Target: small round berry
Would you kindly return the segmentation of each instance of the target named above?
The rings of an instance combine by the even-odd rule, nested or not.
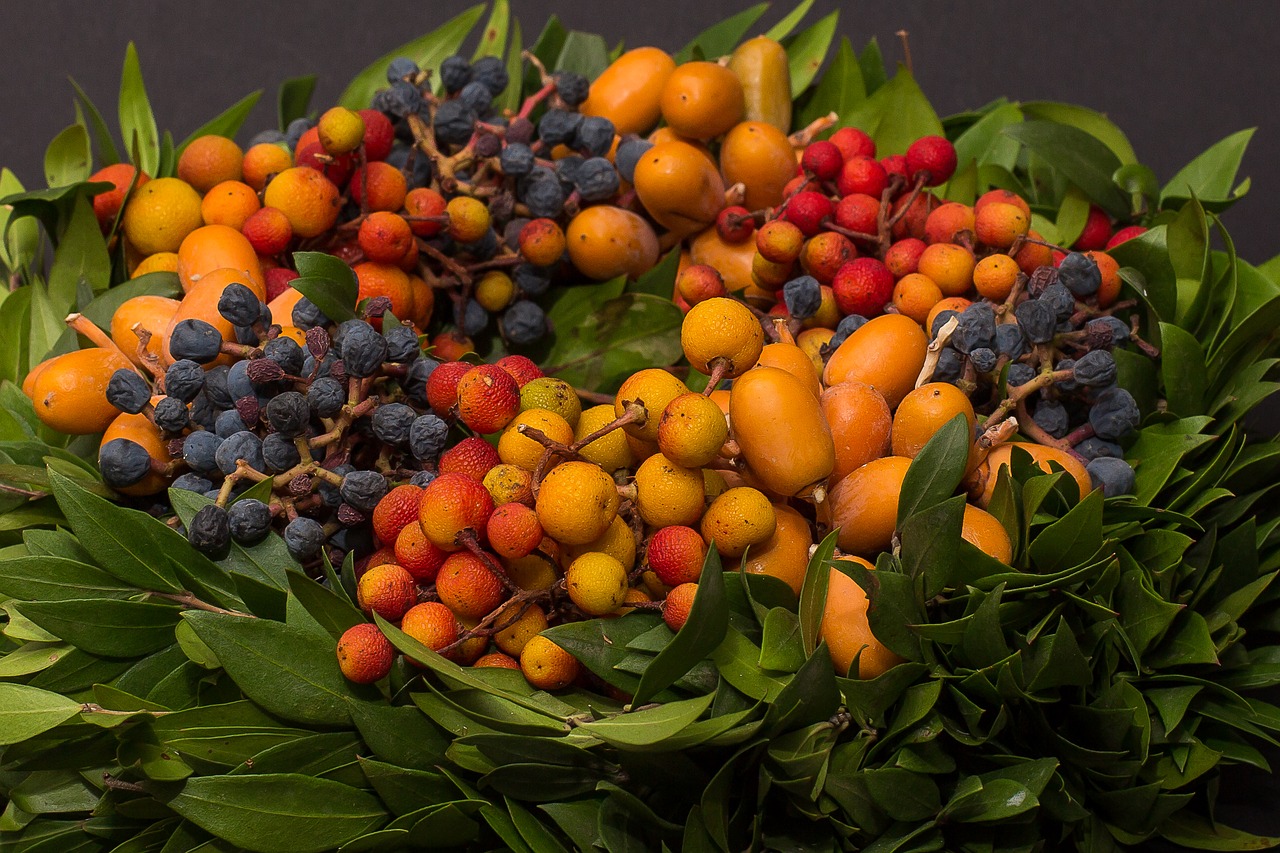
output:
[[[304,561],[318,554],[326,536],[323,526],[316,520],[303,516],[298,516],[289,522],[282,535],[289,553],[298,561]]]
[[[923,173],[926,186],[937,186],[947,182],[954,173],[957,166],[957,157],[955,149],[951,142],[940,136],[926,136],[918,139],[910,145],[905,155],[907,171],[913,181]]]
[[[341,496],[344,501],[362,512],[372,512],[378,503],[387,492],[388,488],[384,476],[376,471],[354,471],[344,476],[340,491]]]
[[[158,428],[167,433],[178,434],[185,430],[190,425],[190,412],[186,404],[177,398],[171,396],[167,396],[157,401],[153,414],[153,421]]]
[[[264,502],[251,498],[247,498],[234,502],[227,511],[231,537],[238,543],[244,545],[252,545],[262,541],[270,530],[272,519],[270,508]]]
[[[215,360],[220,355],[223,342],[222,334],[212,325],[202,320],[194,319],[185,319],[175,325],[170,335],[169,350],[174,359],[188,359],[199,364],[206,364]]]
[[[324,418],[331,418],[336,416],[346,402],[347,394],[346,390],[341,383],[330,377],[321,377],[312,382],[307,391],[307,403],[317,416]]]
[[[835,179],[839,175],[844,164],[843,155],[838,147],[832,142],[823,140],[810,143],[804,150],[801,159],[801,167],[819,180],[826,181]]]
[[[546,316],[541,307],[531,301],[518,301],[506,310],[502,316],[501,322],[503,333],[512,344],[525,345],[533,343],[545,336],[548,330]]]
[[[1124,459],[1111,456],[1102,456],[1092,460],[1087,464],[1086,469],[1095,488],[1102,488],[1105,497],[1134,494],[1136,486],[1136,477],[1133,467]]]
[[[286,472],[298,465],[301,461],[300,451],[294,441],[279,433],[272,433],[264,438],[262,451],[265,467],[268,472],[277,474]]]
[[[119,410],[128,414],[137,414],[143,411],[151,397],[151,389],[145,380],[132,369],[122,368],[115,371],[110,378],[106,391],[106,400]]]
[[[293,438],[303,434],[310,420],[311,412],[306,396],[297,391],[286,391],[272,398],[267,405],[266,410],[267,420],[276,432],[288,438]]]
[[[146,449],[137,443],[126,438],[116,438],[104,444],[99,451],[99,467],[105,483],[113,489],[122,489],[137,484],[151,472],[151,458]]]
[[[229,553],[230,539],[230,525],[227,511],[218,505],[207,505],[198,510],[188,526],[188,539],[194,548],[215,559],[221,559]]]

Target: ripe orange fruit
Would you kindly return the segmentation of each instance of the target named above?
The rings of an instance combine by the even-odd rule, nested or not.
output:
[[[839,528],[838,545],[843,551],[870,556],[889,548],[896,527],[899,496],[903,480],[911,460],[901,456],[888,456],[870,462],[855,470],[835,485],[824,504],[820,506],[820,512],[831,528]]]
[[[146,257],[133,268],[129,278],[136,278],[154,272],[177,272],[177,254],[173,252],[159,252]]]
[[[605,533],[598,538],[582,545],[565,545],[560,548],[561,564],[566,566],[583,554],[590,552],[597,552],[607,554],[620,562],[629,573],[634,568],[637,554],[637,544],[635,535],[625,518],[619,515],[614,517]]]
[[[374,211],[360,225],[357,238],[358,244],[368,260],[381,263],[396,264],[410,248],[414,238],[408,223],[398,214],[385,211]]]
[[[632,465],[632,456],[624,430],[614,430],[584,446],[579,452],[582,458],[598,465],[608,473]],[[603,403],[581,412],[574,433],[573,440],[578,441],[592,434],[614,420],[614,408]]]
[[[798,512],[785,504],[775,503],[774,507],[776,522],[774,534],[763,543],[750,549],[746,555],[743,570],[750,573],[771,575],[787,583],[798,596],[804,580],[809,559],[809,549],[813,542],[809,522]]]
[[[129,361],[113,350],[91,347],[57,356],[45,362],[31,385],[30,396],[39,419],[53,430],[72,435],[84,435],[98,433],[106,429],[120,412],[106,400],[106,391],[111,375],[118,369],[131,367]]]
[[[197,192],[205,193],[223,181],[238,181],[242,179],[243,152],[234,141],[226,137],[210,134],[196,138],[179,155],[176,170],[177,177],[191,185]]]
[[[466,426],[478,433],[487,434],[496,433],[509,424],[519,411],[521,400],[520,388],[510,374],[494,363],[475,366],[461,377],[458,384],[458,403],[459,417]]]
[[[548,626],[548,620],[542,608],[536,604],[513,602],[506,607],[493,625],[499,629],[494,636],[494,641],[500,650],[508,655],[519,657],[530,640]]]
[[[479,200],[468,196],[457,196],[446,203],[445,214],[448,218],[448,232],[453,239],[461,243],[471,243],[481,239],[489,229],[491,219],[487,206]]]
[[[187,183],[176,178],[158,178],[136,188],[125,207],[122,223],[123,230],[131,245],[143,255],[177,251],[184,238],[203,224],[200,194]]]
[[[522,425],[537,429],[552,440],[568,445],[574,441],[574,430],[562,416],[546,409],[534,408],[519,413],[508,423],[499,440],[498,454],[502,462],[531,472],[535,470],[544,452],[544,446],[532,438],[519,433]],[[561,457],[553,457],[548,465],[556,463]]]
[[[278,174],[266,187],[263,202],[266,206],[278,208],[288,217],[294,234],[304,238],[315,237],[333,227],[338,215],[341,201],[338,189],[331,181],[318,171],[305,167],[292,167]]]
[[[248,217],[241,227],[241,231],[257,254],[264,256],[278,255],[287,249],[293,237],[293,231],[287,216],[277,208],[265,207],[258,210]]]
[[[491,652],[483,655],[471,665],[476,668],[499,668],[516,670],[520,670],[520,664],[516,659],[502,652]]]
[[[404,615],[400,627],[403,632],[432,650],[437,652],[458,640],[460,632],[457,618],[446,606],[438,602],[425,602],[413,606]],[[421,662],[407,656],[409,662],[419,667],[424,666]]]
[[[345,631],[337,643],[336,653],[341,671],[347,679],[359,684],[370,684],[380,680],[389,674],[394,658],[394,647],[377,626],[371,622],[353,626]]]
[[[606,532],[617,513],[619,502],[617,488],[612,478],[595,464],[570,460],[552,469],[544,477],[535,503],[538,519],[547,535],[564,544],[573,545],[584,544],[598,538]]]
[[[518,241],[520,253],[532,264],[545,267],[557,263],[565,252],[566,246],[565,234],[558,223],[551,219],[541,218],[529,221],[519,232]]]
[[[427,537],[421,526],[416,522],[405,525],[395,539],[394,550],[395,562],[403,567],[419,582],[428,583],[434,581],[440,567],[448,556],[448,552],[432,543]]]
[[[492,498],[480,481],[461,473],[441,473],[424,489],[420,503],[419,522],[428,539],[439,548],[448,551],[455,551],[464,546],[457,541],[459,535],[467,531],[478,533],[484,530],[493,508]]]
[[[831,568],[827,599],[820,629],[820,637],[826,641],[837,675],[848,673],[856,656],[858,660],[857,677],[867,679],[879,676],[902,660],[881,643],[872,633],[867,616],[869,603],[863,590],[854,580],[836,569]],[[855,557],[843,557],[839,559],[858,563],[870,570],[875,569],[868,561]]]
[[[1006,254],[992,254],[979,261],[973,272],[974,285],[980,295],[987,299],[997,302],[1003,302],[1009,295],[1020,271],[1016,262]]]
[[[631,211],[605,204],[586,207],[570,221],[566,234],[567,249],[574,267],[587,277],[601,281],[622,275],[634,278],[649,270],[657,263],[660,252],[659,242],[652,226],[642,217]]]
[[[1100,307],[1106,308],[1113,304],[1118,297],[1122,282],[1119,275],[1119,265],[1117,261],[1104,251],[1090,251],[1084,253],[1097,263],[1101,276],[1101,285],[1096,297]]]
[[[530,507],[522,503],[505,503],[495,508],[488,521],[486,531],[487,538],[491,548],[502,557],[513,559],[526,556],[534,551],[542,540],[544,533],[535,511]]]
[[[374,161],[355,171],[350,180],[350,191],[354,201],[371,211],[398,211],[405,205],[407,192],[407,182],[403,172],[391,164],[380,161]]]
[[[104,233],[111,228],[124,202],[124,198],[135,175],[137,175],[135,188],[140,187],[151,179],[144,173],[140,173],[134,165],[123,163],[119,163],[104,167],[90,176],[89,182],[107,182],[113,185],[114,189],[102,192],[94,196],[92,202],[95,215]]]
[[[795,152],[785,132],[770,124],[759,121],[744,121],[732,128],[724,138],[720,151],[720,165],[727,184],[743,183],[746,187],[745,206],[752,210],[777,206],[785,196],[784,187],[798,173]]]
[[[260,300],[265,300],[265,279],[258,256],[250,242],[237,228],[223,224],[211,224],[196,229],[183,239],[178,250],[178,273],[184,289],[189,292],[196,283],[213,271],[227,268],[236,270],[241,276],[240,280],[254,290]]]
[[[659,421],[658,444],[663,454],[677,464],[689,468],[700,468],[715,459],[728,436],[728,424],[724,414],[716,403],[704,395],[691,392],[677,397],[664,410]]]
[[[421,187],[410,190],[405,197],[404,206],[407,213],[414,221],[409,222],[413,231],[417,236],[427,237],[435,235],[445,226],[443,218],[446,208],[446,201],[440,193],[430,188]],[[433,217],[440,221],[422,221]]]
[[[743,87],[736,74],[727,67],[708,61],[692,61],[678,66],[667,78],[660,97],[660,108],[667,123],[677,134],[698,139],[709,139],[727,132],[742,119],[745,108]]]
[[[582,115],[606,117],[612,121],[618,134],[644,133],[656,124],[661,115],[661,95],[667,79],[675,69],[675,61],[664,51],[654,47],[641,47],[627,51],[607,67],[591,85],[588,98],[580,107]]]
[[[1076,482],[1081,496],[1088,494],[1093,488],[1091,479],[1083,463],[1073,455],[1052,447],[1026,442],[1015,445],[1029,453],[1037,466],[1046,473],[1053,473],[1055,464],[1065,470]],[[970,495],[975,495],[978,506],[985,508],[989,503],[997,481],[999,468],[1010,466],[1013,444],[1003,444],[993,449],[973,474],[971,480],[974,485]]]
[[[519,503],[531,506],[533,502],[531,471],[503,462],[491,468],[482,481],[492,497],[496,506],[509,503]]]
[[[892,410],[913,387],[924,363],[928,340],[922,328],[916,321],[902,315],[887,314],[870,320],[851,335],[829,358],[824,373],[824,382],[828,387],[850,379],[873,386],[882,393]]]
[[[936,243],[927,247],[921,255],[918,262],[918,272],[926,276],[934,282],[944,296],[956,296],[963,295],[970,289],[975,262],[973,254],[962,246],[950,243]]]
[[[485,563],[472,553],[464,551],[452,554],[445,560],[436,577],[436,590],[441,602],[461,619],[481,619],[497,608],[505,598],[505,590],[499,578]]]
[[[806,496],[827,482],[835,466],[835,448],[832,434],[819,402],[802,382],[786,371],[771,367],[757,367],[735,380],[730,396],[730,423],[751,474],[767,490],[783,496]]]
[[[601,616],[615,612],[622,604],[627,588],[627,570],[617,559],[607,554],[589,551],[574,559],[566,571],[565,582],[570,598],[579,609],[590,616]]]
[[[975,231],[978,241],[988,246],[999,249],[1008,249],[1019,238],[1028,233],[1030,222],[1030,214],[1024,210],[1025,202],[1022,207],[1001,201],[992,201],[981,208],[977,213]]]
[[[662,611],[663,620],[672,631],[678,632],[687,622],[698,588],[698,584],[690,582],[681,584],[670,590],[663,602]]]
[[[262,191],[273,176],[293,166],[292,154],[282,145],[273,143],[260,143],[251,147],[245,152],[242,165],[243,181],[256,191]]]
[[[615,396],[614,415],[621,418],[626,411],[625,404],[631,402],[642,405],[647,413],[646,421],[627,424],[624,429],[629,436],[651,442],[656,442],[661,414],[673,399],[690,391],[682,381],[667,371],[655,368],[647,368],[633,374],[624,381]]]
[[[714,545],[722,555],[732,558],[741,557],[750,548],[764,543],[774,534],[776,527],[776,516],[773,506],[765,495],[756,488],[741,486],[728,489],[714,499],[704,514],[701,524],[702,537],[709,547]]]
[[[248,218],[261,207],[257,194],[249,185],[240,181],[224,181],[209,190],[204,196],[201,207],[202,218],[206,225],[218,224],[240,229]]]
[[[152,335],[145,350],[160,359],[167,330],[180,305],[178,300],[152,295],[144,295],[130,298],[121,304],[112,316],[110,332],[113,342],[137,365],[142,366],[142,360],[138,353],[139,338],[134,329],[146,328]]]
[[[912,273],[902,278],[895,284],[892,295],[892,300],[899,313],[923,325],[934,307],[943,297],[943,292],[933,280],[923,273]]]
[[[540,634],[529,639],[522,650],[520,657],[520,668],[527,681],[536,688],[543,690],[554,690],[568,686],[578,676],[580,665],[575,657],[544,636]]]
[[[375,613],[390,621],[398,621],[416,602],[416,589],[412,575],[406,569],[394,564],[384,564],[370,568],[360,579],[357,586],[357,598],[362,609],[367,613]]]
[[[759,321],[743,303],[726,297],[716,297],[696,304],[686,315],[681,328],[681,341],[683,350],[691,365],[700,372],[710,375],[718,363],[724,365],[724,377],[737,378],[756,365],[763,348],[763,330]]]
[[[1006,564],[1012,564],[1012,544],[1007,532],[997,518],[990,513],[975,506],[965,504],[961,533],[961,537],[995,559]]]
[[[914,458],[938,430],[958,414],[964,414],[971,434],[975,423],[975,416],[972,404],[968,397],[954,385],[944,382],[936,382],[923,385],[905,396],[894,413],[892,436],[893,455]]]
[[[403,484],[391,489],[375,506],[372,516],[372,523],[375,535],[383,543],[394,543],[405,526],[417,520],[422,491],[420,487],[410,484]]]
[[[855,469],[888,453],[891,446],[892,415],[882,394],[871,386],[855,381],[846,381],[833,386],[824,391],[820,401],[835,444],[835,463],[831,477],[833,482],[838,482]]]
[[[692,526],[703,514],[705,498],[705,482],[700,471],[675,464],[660,452],[644,460],[635,473],[636,509],[647,524],[658,527],[676,525]]]
[[[385,296],[391,300],[391,312],[398,318],[409,318],[413,313],[413,291],[407,274],[396,266],[383,263],[365,262],[356,265],[354,269],[358,282],[358,301],[379,296]],[[381,318],[376,318],[375,327],[381,328]]]

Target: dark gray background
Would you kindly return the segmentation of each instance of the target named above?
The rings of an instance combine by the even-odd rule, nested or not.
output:
[[[1252,192],[1225,217],[1243,257],[1258,264],[1279,253],[1280,119],[1274,96],[1280,80],[1280,56],[1273,39],[1280,26],[1280,4],[1113,0],[1062,2],[916,3],[864,0],[844,7],[839,29],[858,48],[875,35],[889,60],[902,59],[897,30],[909,30],[914,71],[941,116],[979,106],[994,98],[1070,100],[1105,112],[1127,132],[1141,160],[1152,167],[1162,182],[1206,146],[1243,127],[1258,127],[1241,172],[1253,178]],[[74,118],[68,75],[75,76],[115,126],[115,96],[126,43],[136,41],[158,123],[180,139],[252,89],[267,90],[239,141],[274,123],[276,87],[289,76],[320,74],[314,106],[330,105],[349,79],[373,59],[471,5],[463,0],[382,0],[376,4],[325,0],[300,6],[232,0],[182,6],[151,3],[86,3],[48,0],[19,7],[6,3],[0,59],[0,164],[12,168],[29,187],[42,185],[43,147]],[[553,11],[568,27],[603,33],[608,42],[677,48],[703,28],[749,4],[727,0],[512,0],[529,42]],[[1258,832],[1280,835],[1280,817],[1273,808],[1274,780],[1256,771],[1228,772],[1219,816]],[[819,0],[808,21],[837,7],[834,0]],[[778,3],[761,25],[777,20],[791,4]],[[1264,420],[1272,431],[1278,419],[1274,407]]]

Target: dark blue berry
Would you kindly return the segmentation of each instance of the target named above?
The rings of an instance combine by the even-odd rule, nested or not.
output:
[[[328,376],[317,379],[310,384],[307,393],[307,400],[311,408],[317,416],[324,418],[332,418],[336,416],[346,402],[347,394],[342,384]]]
[[[1078,358],[1073,367],[1074,378],[1082,385],[1094,388],[1100,388],[1113,384],[1117,377],[1117,366],[1111,353],[1105,350],[1092,350]]]
[[[248,147],[252,147],[259,144],[274,144],[281,143],[286,141],[286,135],[281,131],[274,129],[265,129],[257,133],[249,139]]]
[[[223,443],[224,439],[217,434],[202,430],[193,432],[185,437],[183,442],[182,455],[184,460],[193,471],[203,474],[217,471],[216,453],[219,446]]]
[[[236,471],[238,461],[243,461],[256,470],[260,471],[266,466],[262,457],[262,441],[256,434],[247,430],[243,430],[228,437],[217,449],[215,456],[219,470],[225,475],[229,475]]]
[[[460,245],[460,249],[471,255],[478,260],[489,260],[496,254],[499,247],[499,241],[496,233],[491,227],[479,240]]]
[[[1097,262],[1083,253],[1071,252],[1064,257],[1058,267],[1058,283],[1062,284],[1076,296],[1083,299],[1096,294],[1101,287],[1101,275]]]
[[[1018,323],[1027,339],[1034,344],[1042,344],[1051,341],[1054,337],[1057,318],[1052,305],[1039,299],[1030,299],[1023,302],[1016,307],[1014,312]]]
[[[1123,448],[1119,444],[1099,438],[1095,436],[1091,436],[1080,441],[1074,448],[1075,452],[1089,461],[1102,457],[1109,457],[1122,458],[1124,454]]]
[[[996,331],[995,317],[993,307],[983,301],[971,305],[960,313],[957,326],[953,332],[950,341],[960,352],[968,353],[977,348],[984,347],[989,348],[994,344]]]
[[[578,169],[575,178],[575,185],[582,199],[587,202],[599,202],[613,197],[620,189],[620,180],[613,164],[603,157],[593,157],[584,161]]]
[[[1035,377],[1035,371],[1031,366],[1021,363],[1010,364],[1006,376],[1006,385],[1010,388],[1014,388],[1025,384],[1032,381]]]
[[[325,326],[329,324],[329,320],[318,307],[307,298],[302,296],[295,304],[291,313],[291,318],[295,326],[304,331],[317,326]]]
[[[345,370],[351,376],[362,378],[373,375],[387,359],[388,347],[385,338],[364,321],[356,319],[347,321],[342,324],[342,359]]]
[[[490,105],[493,95],[483,83],[473,81],[464,86],[457,95],[458,100],[462,102],[472,112],[479,113]]]
[[[1015,360],[1027,351],[1027,342],[1019,323],[1005,323],[997,326],[996,330],[995,345],[996,352]]]
[[[938,360],[932,377],[934,381],[952,381],[959,378],[965,361],[958,351],[948,345],[940,351]]]
[[[446,422],[431,412],[416,417],[410,427],[408,440],[411,452],[420,461],[436,460],[443,450],[446,442],[449,428]]]
[[[1071,378],[1056,380],[1053,385],[1061,391],[1070,392],[1076,392],[1079,388],[1079,384],[1075,381],[1074,374],[1069,377]],[[1073,371],[1075,362],[1074,359],[1061,359],[1055,366],[1055,371]]]
[[[412,401],[422,405],[426,405],[426,382],[439,363],[432,358],[420,357],[410,363],[409,369],[403,381],[402,386]]]
[[[592,116],[583,118],[576,131],[572,148],[593,157],[604,157],[611,148],[615,133],[614,125],[609,119],[601,117]]]
[[[165,375],[165,391],[170,397],[174,397],[184,402],[190,402],[204,388],[205,374],[203,368],[194,361],[187,359],[179,359],[169,366]]]
[[[1099,457],[1089,462],[1086,467],[1094,487],[1101,487],[1106,498],[1135,493],[1136,481],[1135,472],[1131,465],[1122,458],[1110,457]]]
[[[418,357],[421,352],[417,334],[411,326],[397,325],[385,329],[384,333],[388,346],[388,353],[387,360],[393,363],[406,364]]]
[[[228,370],[226,386],[229,399],[226,406],[221,408],[229,408],[237,399],[254,394],[253,386],[248,377],[249,360],[241,360],[233,363]]]
[[[521,292],[531,296],[539,296],[547,291],[551,282],[550,273],[543,268],[538,267],[526,262],[516,266],[512,273],[512,279]]]
[[[169,345],[170,354],[176,359],[188,359],[203,365],[218,359],[223,342],[222,334],[212,325],[202,320],[194,319],[185,319],[176,324],[170,336]]]
[[[375,411],[372,418],[372,428],[375,436],[381,441],[388,444],[401,445],[408,441],[412,424],[417,416],[415,412],[410,406],[400,403],[390,403],[379,406]]]
[[[522,181],[518,189],[521,200],[528,206],[532,215],[536,217],[555,218],[562,212],[566,195],[564,188],[554,173],[542,167],[534,169],[526,179]]]
[[[1141,415],[1135,399],[1126,389],[1114,385],[1099,393],[1089,413],[1089,420],[1097,436],[1106,440],[1117,441],[1123,438],[1136,429],[1140,423]]]
[[[227,511],[230,536],[240,545],[253,545],[263,540],[270,530],[272,519],[270,508],[262,501],[247,497],[232,504]]]
[[[321,480],[318,484],[318,491],[325,505],[330,508],[337,508],[342,502],[342,497],[338,487],[326,481]],[[345,476],[355,470],[354,466],[344,463],[331,469],[336,475]]]
[[[816,278],[808,275],[803,275],[789,281],[783,287],[783,300],[791,316],[796,319],[803,320],[813,316],[821,306],[821,287]]]
[[[1046,399],[1038,402],[1031,417],[1036,425],[1054,438],[1062,438],[1069,432],[1069,420],[1066,408],[1056,401]]]
[[[523,345],[532,343],[542,338],[548,332],[545,312],[537,305],[529,301],[519,301],[508,308],[502,316],[502,326],[506,338],[514,344]]]
[[[277,474],[290,470],[301,462],[300,453],[293,440],[279,433],[271,433],[263,439],[262,453],[266,471]]]
[[[410,58],[406,57],[396,57],[389,63],[386,73],[386,79],[389,84],[393,84],[406,78],[416,76],[420,70],[418,64]]]
[[[472,71],[470,62],[463,56],[456,54],[445,59],[440,68],[440,78],[446,92],[451,94],[459,91],[472,80]]]
[[[180,433],[190,425],[190,413],[185,403],[175,397],[167,396],[158,401],[154,409],[153,418],[155,425],[164,432],[175,434]]]
[[[471,137],[476,119],[476,113],[460,100],[449,100],[437,106],[433,127],[438,142],[447,145],[464,145]]]
[[[203,494],[213,489],[213,483],[200,475],[192,472],[188,472],[176,477],[170,488]]]
[[[325,539],[324,529],[320,523],[313,519],[303,516],[297,516],[284,529],[283,538],[290,555],[300,562],[315,556],[320,551]]]
[[[220,315],[229,322],[238,326],[252,326],[260,317],[260,301],[254,292],[246,285],[239,283],[231,283],[224,288],[218,302],[217,309]]]
[[[340,491],[342,500],[361,511],[367,513],[372,511],[388,490],[387,483],[383,475],[377,472],[357,470],[345,475]]]
[[[151,458],[145,448],[133,441],[122,438],[116,438],[103,445],[99,452],[99,467],[105,483],[112,488],[119,489],[134,485],[144,479],[151,470]]]
[[[291,150],[296,149],[301,136],[315,124],[309,119],[304,117],[291,120],[285,129],[285,140]]]
[[[225,365],[217,365],[205,371],[204,392],[213,406],[220,410],[233,407],[235,398],[231,396],[229,385],[229,368]]]
[[[1075,311],[1075,299],[1071,292],[1064,285],[1055,284],[1046,288],[1038,301],[1046,303],[1053,309],[1055,316],[1055,322],[1067,321]]]
[[[433,172],[431,159],[406,145],[396,144],[386,158],[386,162],[396,167],[406,174],[408,189],[426,186],[432,181]]]
[[[417,471],[410,479],[410,484],[420,488],[424,488],[432,482],[433,482],[437,475],[434,471]]]
[[[286,336],[282,335],[268,341],[263,349],[264,356],[280,365],[286,374],[297,375],[301,372],[306,354],[295,340]]]
[[[218,437],[225,439],[248,428],[236,410],[232,408],[225,411],[218,415],[215,424],[215,432]]]
[[[504,62],[501,58],[494,56],[487,56],[476,60],[471,67],[471,79],[485,86],[491,97],[496,97],[506,90],[509,82],[509,76]]]
[[[151,399],[151,388],[144,379],[131,369],[122,368],[115,371],[110,378],[106,392],[106,400],[118,410],[130,414],[139,414]]]
[[[482,306],[474,299],[470,299],[460,308],[455,307],[455,323],[463,333],[469,336],[477,335],[488,326],[488,314]]]
[[[969,359],[977,372],[982,373],[989,373],[995,369],[998,359],[997,354],[991,349],[987,347],[978,347],[969,352]]]
[[[538,123],[537,129],[539,138],[548,146],[552,146],[561,144],[568,145],[572,142],[583,117],[580,113],[556,109],[548,109]]]
[[[1109,337],[1111,347],[1118,346],[1129,341],[1131,337],[1130,327],[1117,317],[1106,315],[1089,321],[1086,328],[1090,335],[1097,335],[1105,340]]]
[[[230,539],[230,527],[227,511],[218,505],[206,505],[196,512],[188,528],[188,539],[192,546],[203,553],[216,559],[224,558],[229,551]]]
[[[565,104],[571,107],[577,107],[587,99],[589,92],[589,82],[585,76],[571,71],[558,71],[552,75],[556,88],[556,93]]]
[[[210,400],[206,389],[196,396],[190,407],[190,417],[193,424],[205,430],[215,430],[217,411]]]
[[[535,164],[535,156],[532,150],[528,145],[516,143],[508,143],[503,149],[499,157],[499,164],[503,174],[514,177],[521,177],[527,175],[533,168]]]
[[[634,170],[640,159],[649,149],[653,147],[653,143],[643,139],[632,137],[623,140],[619,145],[615,155],[615,166],[621,177],[630,182],[634,182]]]
[[[289,438],[297,437],[304,433],[311,417],[310,407],[305,396],[301,392],[287,391],[272,398],[266,408],[267,420],[276,432]]]
[[[936,338],[942,328],[952,317],[959,317],[959,312],[951,309],[947,309],[939,312],[935,317],[930,329],[930,339]]]
[[[571,192],[576,185],[578,173],[585,160],[581,155],[571,154],[556,161],[553,170],[563,189],[567,192]]]

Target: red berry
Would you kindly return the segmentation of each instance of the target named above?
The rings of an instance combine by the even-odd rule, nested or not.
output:
[[[1134,225],[1117,230],[1106,243],[1105,249],[1109,250],[1118,245],[1126,241],[1141,235],[1147,231],[1146,227]]]
[[[404,484],[391,489],[377,504],[372,515],[372,522],[375,534],[380,542],[387,544],[394,544],[403,528],[408,524],[417,521],[422,488],[414,485]]]
[[[497,364],[482,364],[472,368],[460,378],[457,388],[460,420],[469,428],[480,434],[490,434],[500,431],[518,414],[520,406],[520,389],[516,381],[507,371]]]
[[[744,207],[736,205],[727,207],[721,210],[717,217],[715,226],[718,234],[724,242],[733,244],[742,243],[751,237],[755,230],[755,223],[750,211]]]
[[[844,163],[844,158],[839,148],[833,143],[829,141],[815,141],[806,146],[802,155],[801,162],[802,168],[818,179],[823,181],[832,180],[840,173]]]
[[[1088,216],[1084,228],[1072,247],[1081,251],[1100,250],[1107,246],[1111,236],[1111,223],[1109,217],[1102,209],[1095,205],[1090,205]]]
[[[496,448],[483,439],[473,436],[462,440],[441,455],[438,468],[440,474],[453,473],[461,473],[481,483],[486,474],[501,461]]]
[[[836,182],[837,189],[842,197],[857,193],[862,193],[879,199],[888,184],[888,175],[884,167],[877,161],[869,157],[858,157],[846,160]]]
[[[927,247],[926,243],[920,239],[908,237],[893,243],[885,254],[884,263],[895,278],[899,279],[909,274],[917,272],[919,259]]]
[[[831,137],[829,141],[838,148],[846,161],[859,156],[875,157],[876,147],[870,136],[860,129],[852,127],[838,129]]]
[[[394,128],[390,120],[381,111],[372,109],[365,109],[356,111],[363,121],[365,126],[365,133],[363,141],[366,159],[370,161],[377,161],[384,160],[390,153],[394,139]]]
[[[921,173],[926,173],[925,186],[937,186],[948,181],[955,171],[957,164],[957,156],[953,144],[941,136],[928,136],[915,140],[908,149],[905,156],[909,174],[913,180]]]
[[[528,382],[534,379],[543,377],[544,373],[531,359],[522,355],[509,355],[498,360],[496,364],[511,375],[515,379],[518,386],[522,388]]]
[[[883,158],[879,161],[890,179],[895,175],[901,177],[905,182],[909,177],[909,171],[907,165],[906,158],[901,155],[890,155]]]
[[[894,286],[894,278],[884,264],[873,258],[857,258],[842,266],[833,280],[832,286],[838,308],[843,315],[856,314],[869,318],[882,314],[884,307],[892,298]]]
[[[822,221],[833,214],[834,207],[830,199],[820,193],[807,190],[798,193],[788,201],[782,214],[783,218],[797,226],[806,237],[815,236],[821,228]]]
[[[298,272],[282,267],[274,267],[265,271],[265,286],[267,302],[271,301],[291,287],[290,282],[299,277]]]
[[[461,379],[474,365],[465,362],[451,361],[438,366],[429,376],[426,385],[427,400],[437,415],[445,418],[458,401],[458,384]]]
[[[838,226],[848,230],[876,236],[878,229],[878,218],[882,207],[878,198],[865,194],[856,193],[845,196],[835,207],[835,221]]]

